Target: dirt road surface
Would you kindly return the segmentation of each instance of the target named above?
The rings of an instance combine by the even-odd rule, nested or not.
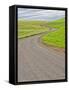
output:
[[[60,53],[62,52],[58,52],[54,50],[53,49],[48,47],[49,46],[45,46],[45,47],[41,45],[41,42],[39,42],[40,35],[34,35],[36,36],[32,36],[24,39],[18,39],[18,82],[34,81],[47,80],[53,80],[57,79],[55,80],[61,79],[65,79],[65,54],[64,52]]]

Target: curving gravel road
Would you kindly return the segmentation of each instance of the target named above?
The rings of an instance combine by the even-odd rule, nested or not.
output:
[[[50,48],[47,46],[43,46],[39,40],[39,39],[41,35],[34,35],[36,36],[32,36],[24,39],[18,39],[18,82],[34,81],[45,80],[50,80],[61,79],[65,79],[65,54],[64,52],[60,52],[56,51],[51,48]]]

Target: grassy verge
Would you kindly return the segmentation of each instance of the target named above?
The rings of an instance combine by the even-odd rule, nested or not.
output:
[[[54,22],[49,22],[48,25],[49,27],[56,28],[56,30],[52,32],[48,33],[50,34],[45,35],[41,38],[44,44],[47,44],[58,47],[63,48],[65,47],[65,20],[63,19],[59,19],[61,20],[52,21]]]
[[[18,23],[18,38],[23,38],[37,34],[44,32],[48,30],[48,27],[46,26],[47,22],[45,21],[29,21],[19,20]]]

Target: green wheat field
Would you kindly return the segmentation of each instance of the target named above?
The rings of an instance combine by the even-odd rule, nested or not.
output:
[[[18,20],[18,39],[23,39],[34,35],[39,34],[44,32],[49,31],[49,28],[55,28],[55,31],[50,32],[47,34],[42,35],[41,39],[44,44],[46,44],[54,46],[61,48],[64,48],[65,46],[65,20],[63,17],[62,19],[51,21],[49,22],[45,21],[33,20],[35,21],[31,20],[32,21],[26,20]]]

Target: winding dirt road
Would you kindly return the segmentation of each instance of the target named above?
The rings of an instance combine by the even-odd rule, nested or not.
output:
[[[58,52],[54,50],[53,49],[46,46],[45,47],[41,45],[40,41],[39,40],[39,39],[41,35],[34,35],[36,36],[32,36],[24,39],[18,39],[18,80],[19,82],[32,81],[46,80],[65,79],[65,56],[64,52],[60,53],[62,52]]]

